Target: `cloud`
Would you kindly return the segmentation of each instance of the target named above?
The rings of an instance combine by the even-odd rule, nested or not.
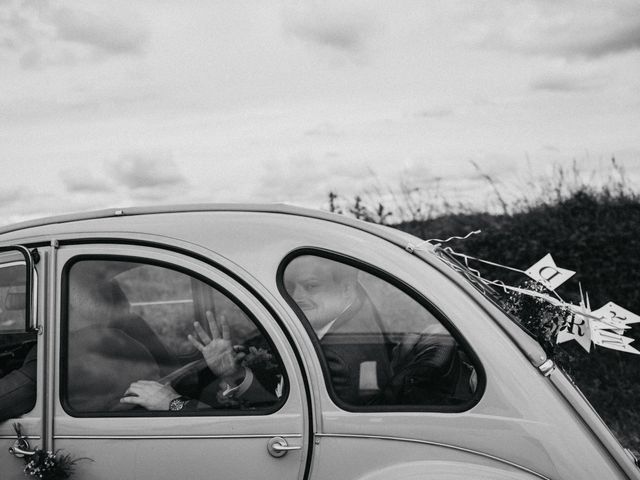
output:
[[[470,16],[479,41],[483,45],[533,54],[573,59],[596,59],[605,56],[640,50],[640,4],[635,0],[622,0],[615,2],[602,1],[585,3],[579,0],[550,1],[532,0],[507,1],[502,0],[491,4],[482,1],[483,10],[478,5],[475,14]]]
[[[596,90],[605,86],[606,81],[603,77],[595,76],[586,76],[578,74],[566,73],[559,73],[557,72],[544,75],[532,81],[529,86],[531,90],[536,91],[559,92],[583,92]]]
[[[127,21],[106,12],[96,13],[77,9],[61,8],[52,12],[52,20],[59,39],[88,46],[109,54],[132,54],[140,53],[146,38],[146,33],[142,30],[137,22]]]
[[[23,186],[17,187],[10,187],[4,186],[0,191],[0,206],[5,207],[17,204],[30,199],[33,193]]]
[[[113,187],[105,174],[99,175],[97,172],[84,169],[75,169],[71,170],[63,170],[59,175],[62,182],[68,192],[74,194],[79,194],[107,193],[113,191]]]
[[[118,160],[111,162],[108,166],[108,172],[115,183],[132,190],[147,190],[140,194],[151,195],[150,191],[156,189],[166,189],[187,187],[188,183],[185,177],[181,174],[175,161],[168,154],[160,154],[154,155],[134,153],[124,155]]]
[[[433,118],[433,119],[449,117],[453,115],[454,111],[450,108],[446,108],[432,108],[424,109],[415,113],[415,117],[420,118]]]
[[[76,4],[72,7],[59,7],[55,4],[44,1],[36,2],[9,1],[0,3],[0,53],[16,56],[20,65],[25,69],[29,69],[55,65],[71,65],[83,62],[92,62],[105,60],[115,55],[136,55],[142,53],[148,34],[145,24],[138,20],[135,15],[123,8],[114,9],[87,2]]]
[[[341,130],[333,124],[326,122],[319,124],[314,127],[307,130],[304,133],[305,136],[316,137],[340,137],[345,135],[345,132]]]
[[[347,53],[359,53],[365,48],[367,42],[378,29],[378,25],[366,3],[362,2],[350,3],[331,1],[322,2],[304,1],[285,9],[283,19],[284,30],[295,37],[308,43]]]
[[[260,201],[294,201],[303,203],[320,205],[327,198],[329,191],[340,192],[356,192],[372,183],[372,174],[365,166],[343,161],[330,153],[322,158],[308,154],[300,154],[284,161],[275,161],[266,167],[252,196]]]

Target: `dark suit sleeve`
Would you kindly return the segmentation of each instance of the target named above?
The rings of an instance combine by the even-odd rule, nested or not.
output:
[[[426,405],[424,404],[447,405],[460,401],[456,395],[456,390],[462,370],[456,342],[449,334],[412,334],[407,334],[394,350],[393,366],[395,375],[391,380],[390,385],[393,392],[392,396],[396,403]]]
[[[30,411],[34,407],[36,399],[37,352],[35,344],[27,354],[24,363],[20,368],[9,373],[0,379],[0,421],[15,418]]]
[[[273,383],[278,379],[274,376],[262,376],[263,380],[267,385],[265,386],[260,380],[258,375],[254,374],[253,380],[246,391],[239,396],[244,402],[252,406],[263,405],[277,404],[278,398],[275,392],[277,384]]]

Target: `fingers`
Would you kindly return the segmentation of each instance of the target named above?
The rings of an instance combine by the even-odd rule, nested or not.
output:
[[[134,396],[126,396],[119,399],[121,403],[129,404],[142,405],[143,401],[140,397]]]
[[[138,381],[131,383],[123,395],[140,395],[149,392],[155,391],[164,387],[161,383],[151,380],[138,380]]]
[[[204,347],[205,346],[194,337],[190,334],[187,337],[190,342],[195,348],[201,352],[203,351]]]
[[[212,340],[202,327],[198,321],[194,322],[194,328],[196,333],[204,345],[210,344]],[[213,338],[219,338],[219,335],[217,331],[217,327],[216,326],[216,331],[211,331]]]
[[[230,331],[228,323],[224,315],[220,315],[220,324],[222,332],[222,339],[227,340],[231,339],[230,338]]]
[[[140,381],[136,382],[133,382],[127,389],[120,400],[121,403],[140,405],[142,404],[143,400],[141,396],[143,392],[143,388]]]
[[[127,388],[128,389],[124,392],[123,396],[138,396],[140,392],[140,390],[139,386],[136,381]]]
[[[221,335],[219,329],[212,312],[208,309],[205,313],[209,326],[212,337],[213,338],[221,338]]]

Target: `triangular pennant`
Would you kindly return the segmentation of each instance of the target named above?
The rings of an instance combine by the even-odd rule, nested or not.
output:
[[[562,343],[570,340],[574,340],[578,343],[588,352],[590,351],[591,339],[591,331],[588,318],[574,311],[565,321],[558,333],[556,343]]]
[[[606,348],[636,354],[640,354],[640,351],[639,351],[629,345],[635,340],[606,330],[594,330],[593,342],[594,344]]]
[[[529,276],[529,277],[541,283],[550,290],[554,290],[563,283],[575,274],[575,272],[570,270],[564,269],[557,267],[550,253],[548,254],[524,272]]]
[[[629,330],[633,327],[627,325],[619,326],[613,326],[610,324],[599,320],[595,320],[591,319],[590,324],[592,331],[597,330],[607,330],[611,331],[620,335],[624,334],[625,330]]]
[[[612,302],[609,302],[592,313],[599,317],[601,321],[610,325],[615,328],[620,328],[624,329],[626,325],[640,322],[640,316],[629,311]]]

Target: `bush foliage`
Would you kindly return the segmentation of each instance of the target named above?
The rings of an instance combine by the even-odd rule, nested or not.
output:
[[[612,301],[633,312],[640,313],[640,199],[626,187],[592,189],[582,185],[565,194],[526,204],[517,211],[500,213],[451,212],[434,218],[408,220],[392,226],[422,238],[446,238],[456,235],[463,236],[478,228],[483,232],[464,240],[451,241],[450,245],[458,252],[525,270],[550,252],[557,265],[578,272],[557,291],[567,301],[579,303],[579,286],[587,292],[593,309]],[[568,373],[624,445],[640,453],[640,356],[596,347],[589,355],[575,342],[569,342],[556,349],[555,359]],[[523,276],[507,270],[483,270],[483,275],[513,284],[521,283]],[[385,212],[384,206],[380,203],[368,210],[361,199],[350,212]],[[640,350],[640,324],[636,324],[627,335],[638,339],[631,345]]]

